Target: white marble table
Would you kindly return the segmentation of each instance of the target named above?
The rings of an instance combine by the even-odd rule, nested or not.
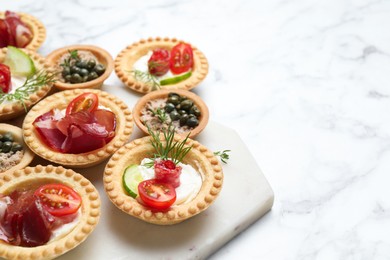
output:
[[[143,38],[158,36],[176,37],[192,43],[205,53],[210,63],[210,71],[205,81],[194,90],[206,101],[211,112],[211,119],[236,130],[249,148],[275,192],[275,202],[272,211],[259,220],[213,255],[210,259],[352,259],[390,259],[390,141],[389,137],[390,129],[390,87],[390,1],[365,0],[349,1],[345,0],[241,1],[237,0],[193,1],[162,0],[158,1],[98,1],[0,0],[0,8],[29,13],[37,17],[46,25],[48,38],[39,52],[44,55],[59,47],[78,43],[99,45],[115,56],[123,47]],[[113,85],[122,84],[113,73],[107,82]]]

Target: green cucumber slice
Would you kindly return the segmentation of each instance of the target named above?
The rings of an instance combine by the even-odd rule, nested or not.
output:
[[[19,76],[23,76],[28,77],[32,75],[36,72],[36,68],[33,61],[30,57],[30,56],[25,53],[21,50],[17,48],[12,46],[8,46],[7,49],[7,53],[5,58],[4,63],[5,64],[9,66],[12,74]]]
[[[192,74],[192,72],[190,71],[188,72],[175,77],[169,78],[164,79],[160,81],[160,84],[161,86],[166,85],[175,84],[189,78]]]
[[[123,184],[124,188],[128,193],[131,197],[136,198],[138,195],[138,187],[139,183],[143,181],[143,178],[141,173],[138,169],[138,165],[134,164],[129,166],[125,169],[123,176]]]

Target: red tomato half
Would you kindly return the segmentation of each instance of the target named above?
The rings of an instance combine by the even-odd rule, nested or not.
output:
[[[171,184],[165,183],[160,183],[153,179],[142,181],[138,186],[138,192],[141,200],[148,206],[154,209],[159,210],[163,210],[167,209],[175,202],[176,198],[176,193],[175,189]]]
[[[169,69],[170,54],[168,50],[164,49],[155,49],[152,55],[148,61],[148,69],[150,73],[151,74],[157,76],[161,76],[167,73]]]
[[[183,43],[179,43],[173,47],[171,51],[170,64],[170,70],[171,70],[173,74],[180,74],[186,72],[192,68],[193,64],[193,52],[192,48],[189,44]]]
[[[44,209],[48,212],[54,216],[63,216],[75,213],[79,209],[81,205],[82,200],[79,194],[71,188],[65,185],[61,184],[47,184],[38,188],[34,193],[34,194],[40,201]]]
[[[99,103],[97,94],[92,93],[85,93],[80,95],[71,101],[68,106],[66,110],[66,115],[67,115],[75,113],[82,111],[91,112],[95,111],[97,108]]]
[[[11,74],[10,69],[7,65],[3,64],[0,64],[0,89],[1,89],[3,93],[8,93],[11,89]]]

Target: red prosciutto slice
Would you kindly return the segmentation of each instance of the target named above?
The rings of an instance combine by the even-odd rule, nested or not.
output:
[[[15,47],[23,48],[27,46],[31,41],[33,37],[31,30],[28,28],[26,24],[22,22],[20,18],[15,12],[7,11],[6,10],[5,17],[5,21],[7,25],[9,30],[8,31],[10,34],[10,41],[7,45],[17,46]]]
[[[7,47],[8,45],[12,45],[10,43],[10,35],[8,26],[4,19],[0,19],[0,48]]]
[[[36,119],[33,123],[43,142],[54,150],[59,152],[77,154],[92,151],[100,148],[107,144],[115,136],[116,119],[113,112],[106,110],[99,109],[92,112],[82,111],[59,118],[54,111],[47,112]]]

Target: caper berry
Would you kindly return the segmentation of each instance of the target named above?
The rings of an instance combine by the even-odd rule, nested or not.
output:
[[[180,97],[181,96],[176,93],[172,92],[171,92],[169,93],[168,94],[168,98],[174,96],[178,97],[179,99]]]
[[[182,126],[186,124],[188,119],[189,119],[189,118],[188,114],[185,114],[181,115],[179,122],[181,127]]]
[[[87,61],[84,60],[80,60],[76,62],[76,66],[80,68],[88,68]]]
[[[3,138],[3,135],[1,133],[0,136],[0,142]]]
[[[188,114],[186,110],[182,109],[181,109],[177,111],[179,112],[178,113],[181,115]]]
[[[202,114],[201,113],[199,109],[196,105],[193,105],[190,109],[189,113],[194,115],[198,117]]]
[[[23,149],[22,145],[21,145],[17,143],[13,143],[11,150],[11,152],[16,153],[14,152],[21,151]]]
[[[92,70],[96,65],[96,61],[92,59],[88,61],[87,64],[87,69]]]
[[[169,114],[172,121],[176,121],[176,120],[180,119],[180,114],[175,110],[174,110]]]
[[[88,76],[88,81],[93,80],[97,78],[98,78],[98,76],[96,72],[93,71],[89,73]]]
[[[199,125],[199,120],[195,117],[190,117],[186,122],[186,124],[190,127],[194,127],[198,125]]]
[[[1,140],[0,143],[0,151],[3,145],[3,142]]]
[[[12,146],[12,142],[8,141],[7,141],[3,143],[2,150],[3,153],[7,153],[10,152]]]
[[[166,103],[165,107],[165,111],[169,113],[173,111],[175,109],[175,105],[171,103]]]
[[[97,64],[94,69],[94,70],[99,76],[103,74],[105,71],[105,66],[101,64]]]
[[[62,73],[62,77],[64,78],[68,75],[70,74],[70,68],[68,67],[63,67]]]
[[[77,73],[75,73],[71,75],[71,79],[70,82],[73,83],[78,83],[82,82],[82,77]]]
[[[174,96],[168,97],[168,102],[174,104],[174,105],[178,105],[180,102],[180,97],[176,95],[172,95]]]
[[[84,68],[80,69],[80,73],[79,71],[80,76],[82,76],[83,77],[88,75],[89,73],[89,71],[87,69]]]
[[[181,100],[180,107],[181,105],[181,109],[188,110],[193,106],[193,101],[186,99],[182,101]]]
[[[66,75],[64,79],[65,79],[65,82],[71,82],[71,77],[73,76],[69,75]]]
[[[4,142],[8,142],[6,141],[13,142],[14,140],[14,139],[11,133],[9,132],[8,132],[4,134],[2,139],[3,141]]]
[[[80,71],[80,68],[74,65],[70,67],[70,71],[72,74],[77,73],[81,72]]]

